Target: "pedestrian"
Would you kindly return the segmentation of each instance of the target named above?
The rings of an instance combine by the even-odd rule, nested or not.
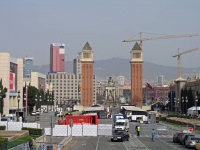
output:
[[[32,138],[32,147],[30,147],[30,150],[37,150],[37,145],[36,138]]]
[[[152,139],[151,139],[154,143],[155,139],[155,132],[153,128],[151,133]]]
[[[137,129],[138,125],[136,125],[135,127],[136,135],[137,133]]]
[[[140,136],[140,126],[138,124],[137,129],[137,136]]]
[[[126,131],[126,126],[124,126],[124,131]]]

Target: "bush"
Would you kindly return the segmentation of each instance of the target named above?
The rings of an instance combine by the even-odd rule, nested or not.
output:
[[[159,117],[160,121],[166,121],[166,117],[160,117],[160,119]]]
[[[42,129],[35,128],[31,128],[23,127],[22,130],[28,130],[29,131],[29,135],[37,135],[41,136],[42,134]]]
[[[0,130],[5,130],[6,128],[6,126],[0,126]]]
[[[8,138],[0,138],[0,148],[1,150],[6,149],[7,149],[7,146]]]
[[[176,114],[170,114],[166,117],[178,117],[178,115]]]

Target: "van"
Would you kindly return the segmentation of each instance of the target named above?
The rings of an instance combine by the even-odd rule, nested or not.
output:
[[[10,118],[10,121],[15,122],[17,121],[17,117],[16,114],[6,114],[5,116],[6,118]]]
[[[127,119],[117,119],[115,123],[115,131],[122,130],[124,130],[128,132],[129,130],[129,120]]]

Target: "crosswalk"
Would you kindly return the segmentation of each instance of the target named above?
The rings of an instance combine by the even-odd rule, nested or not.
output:
[[[172,138],[174,136],[170,135],[156,135],[156,138]],[[150,135],[140,135],[139,137],[143,137],[150,138],[152,136]],[[135,135],[130,135],[130,137],[136,137],[136,138],[139,136]]]

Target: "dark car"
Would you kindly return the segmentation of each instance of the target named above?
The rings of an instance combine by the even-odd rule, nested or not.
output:
[[[187,139],[187,138],[192,136],[195,137],[195,135],[188,134],[184,134],[184,136],[183,134],[180,140],[180,144],[185,146],[185,142]]]
[[[173,142],[179,143],[180,141],[180,139],[184,133],[178,133],[174,134],[173,138]]]
[[[127,140],[128,142],[129,138],[129,133],[128,133],[125,131],[116,131],[118,132],[114,132],[111,138],[112,143],[114,141],[122,141]]]

